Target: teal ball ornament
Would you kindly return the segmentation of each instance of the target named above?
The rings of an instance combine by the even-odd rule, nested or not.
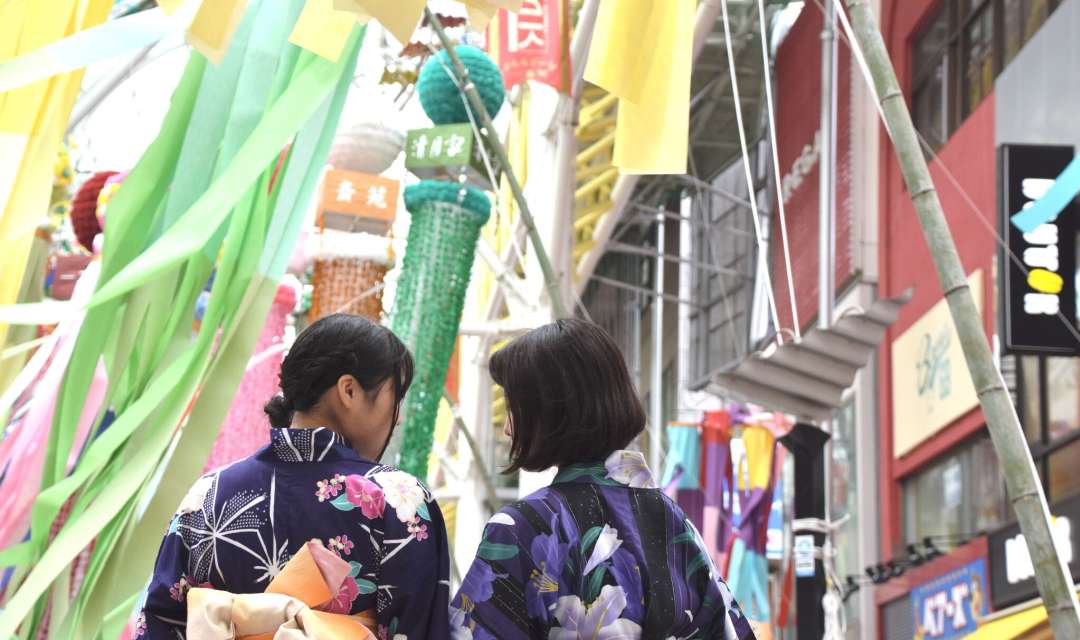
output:
[[[422,107],[431,120],[437,125],[470,122],[463,97],[450,74],[452,64],[446,50],[442,50],[428,60],[421,69],[417,83],[417,89]],[[454,49],[463,66],[468,70],[470,79],[476,88],[490,116],[494,118],[505,98],[503,79],[499,68],[485,52],[477,47],[462,45]]]

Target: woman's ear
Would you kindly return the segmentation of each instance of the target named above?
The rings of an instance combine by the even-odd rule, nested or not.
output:
[[[359,386],[355,378],[351,375],[346,374],[340,377],[337,382],[336,386],[340,402],[347,408],[352,408],[353,404],[358,401],[360,395],[361,395]]]

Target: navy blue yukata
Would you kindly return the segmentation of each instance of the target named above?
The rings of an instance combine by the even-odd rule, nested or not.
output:
[[[327,429],[272,429],[271,443],[251,457],[205,475],[190,490],[172,520],[162,544],[137,625],[139,638],[185,638],[186,594],[193,587],[210,587],[236,593],[261,593],[294,554],[307,542],[315,539],[352,565],[352,572],[326,610],[338,613],[375,617],[378,637],[389,640],[416,640],[448,637],[449,556],[442,514],[428,489],[408,473],[363,459],[342,437]]]
[[[453,640],[520,640],[542,638],[550,640],[753,640],[754,632],[713,563],[695,527],[675,503],[657,488],[641,453],[617,450],[603,463],[562,467],[551,485],[501,510],[487,523],[477,555],[450,607]]]

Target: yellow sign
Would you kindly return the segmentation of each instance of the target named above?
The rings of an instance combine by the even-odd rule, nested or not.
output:
[[[976,406],[978,399],[966,365],[959,339],[946,302],[943,298],[892,343],[893,452],[895,457],[901,457]],[[983,307],[983,278],[981,270],[976,270],[967,280],[981,317]]]

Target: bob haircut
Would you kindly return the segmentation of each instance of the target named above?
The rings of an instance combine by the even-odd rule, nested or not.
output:
[[[608,333],[599,326],[581,319],[564,319],[535,329],[517,338],[491,356],[488,368],[494,381],[503,388],[513,427],[509,466],[504,473],[520,470],[539,471],[555,466],[603,461],[614,451],[625,448],[644,430],[646,417],[620,350]]]

